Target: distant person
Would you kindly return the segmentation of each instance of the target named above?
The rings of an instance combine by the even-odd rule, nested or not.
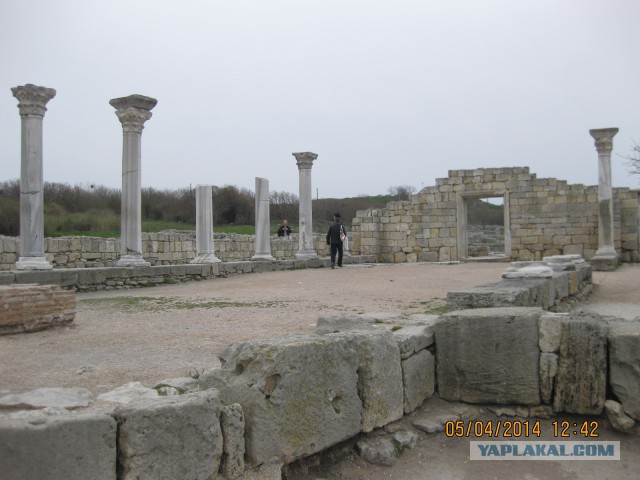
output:
[[[334,216],[334,222],[330,226],[326,238],[327,245],[330,245],[331,261],[331,268],[334,269],[336,264],[336,251],[338,254],[338,261],[337,263],[338,267],[342,268],[343,254],[343,241],[346,237],[346,231],[341,221],[341,217],[339,213],[335,213]]]
[[[289,237],[292,232],[291,226],[290,228],[286,219],[284,219],[282,224],[279,228],[277,232],[278,237]]]

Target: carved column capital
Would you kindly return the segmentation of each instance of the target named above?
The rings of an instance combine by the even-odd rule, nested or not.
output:
[[[613,147],[613,137],[618,133],[618,128],[606,128],[602,129],[593,129],[589,130],[590,135],[595,139],[595,146],[599,154],[611,154]]]
[[[144,123],[152,117],[151,111],[157,103],[156,99],[140,95],[129,95],[131,96],[117,98],[110,100],[109,104],[116,109],[116,114],[122,125],[124,133],[134,133],[141,134],[144,127]]]
[[[46,110],[46,103],[55,97],[56,93],[55,89],[38,86],[30,84],[25,84],[27,85],[11,88],[13,96],[17,98],[19,102],[18,105],[20,116],[35,116],[44,117]]]
[[[300,153],[295,153],[291,154],[296,158],[298,169],[311,169],[314,161],[318,156],[317,154],[310,152],[298,152]]]

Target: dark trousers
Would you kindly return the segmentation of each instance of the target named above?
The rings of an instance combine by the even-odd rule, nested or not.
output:
[[[330,248],[331,256],[331,264],[335,266],[336,253],[337,251],[338,255],[338,266],[342,266],[343,254],[343,246],[342,242],[338,243],[339,244],[332,243]]]

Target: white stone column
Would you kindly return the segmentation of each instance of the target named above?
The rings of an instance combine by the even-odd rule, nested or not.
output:
[[[20,255],[16,264],[16,270],[45,270],[52,269],[52,265],[46,260],[44,249],[43,179],[43,135],[42,124],[47,102],[54,98],[56,90],[49,88],[28,84],[10,89],[18,101],[18,106],[21,119],[21,166],[20,189]]]
[[[190,263],[197,264],[216,263],[221,261],[215,254],[214,250],[213,227],[212,185],[196,185],[196,256]]]
[[[299,258],[317,258],[318,256],[313,244],[312,205],[312,194],[311,169],[314,161],[318,155],[310,152],[292,153],[296,159],[299,172],[299,250],[295,256]]]
[[[598,212],[598,248],[591,262],[596,270],[608,270],[613,269],[619,264],[619,257],[614,247],[614,229],[611,160],[611,154],[613,147],[613,137],[618,133],[618,128],[607,128],[603,129],[593,129],[588,131],[595,140],[595,144],[598,154],[598,201],[599,205]]]
[[[255,182],[255,254],[251,260],[276,260],[271,254],[270,223],[269,185],[269,183],[267,179],[256,177]]]
[[[141,237],[141,136],[144,124],[152,116],[151,111],[157,103],[156,99],[140,95],[130,95],[130,96],[113,99],[108,103],[116,109],[116,114],[123,127],[122,182],[121,215],[121,256],[115,265],[120,266],[149,266],[150,264],[143,259]]]

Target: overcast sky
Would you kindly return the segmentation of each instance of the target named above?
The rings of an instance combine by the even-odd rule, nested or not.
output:
[[[555,177],[574,183],[597,184],[597,154],[588,129],[618,127],[612,162],[614,186],[640,186],[640,178],[629,175],[622,159],[640,139],[640,0],[625,0],[55,0],[0,0],[0,181],[20,176],[20,117],[10,88],[29,83],[57,89],[44,118],[44,181],[121,186],[122,128],[108,100],[134,93],[159,100],[142,134],[142,187],[180,188],[198,184],[231,185],[254,189],[256,177],[268,178],[271,190],[298,193],[298,172],[292,152],[309,151],[319,154],[312,171],[314,197],[339,197],[386,193],[392,185],[429,186],[452,169],[527,166],[540,177]]]

